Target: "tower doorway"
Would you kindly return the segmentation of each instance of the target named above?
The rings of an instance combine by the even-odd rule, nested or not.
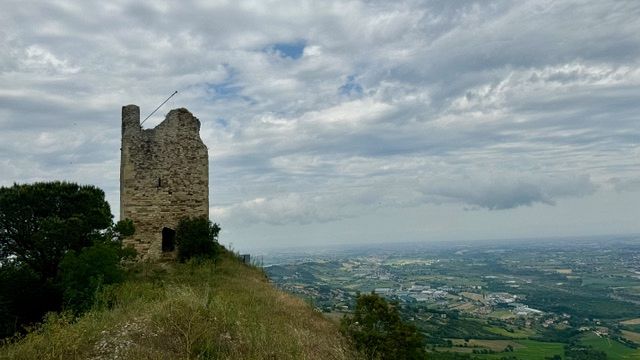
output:
[[[162,252],[171,252],[175,250],[175,234],[176,234],[175,230],[165,227],[162,230]]]

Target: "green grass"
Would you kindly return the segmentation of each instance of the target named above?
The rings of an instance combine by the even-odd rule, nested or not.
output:
[[[640,349],[633,349],[611,339],[600,337],[592,333],[590,333],[583,336],[581,339],[582,344],[591,346],[595,349],[603,351],[606,353],[609,359],[618,359],[622,360],[627,359],[640,359]]]
[[[497,310],[492,312],[487,316],[489,317],[501,319],[506,319],[515,317],[513,313],[514,312],[512,312],[508,310]]]
[[[492,350],[498,352],[503,351],[506,347],[510,345],[514,348],[518,348],[523,347],[519,344],[511,340],[495,340],[473,339],[469,339],[467,342],[463,339],[452,339],[454,347],[450,348],[454,351],[457,351],[457,349],[464,349],[469,350],[466,352],[472,352],[473,349],[478,347]],[[464,347],[465,343],[468,347]]]
[[[273,288],[259,270],[243,265],[227,254],[216,266],[212,263],[162,264],[137,264],[126,282],[106,290],[92,310],[76,320],[67,315],[53,315],[39,328],[20,340],[0,348],[0,359],[196,359],[352,359],[356,357],[347,342],[339,333],[337,325],[316,312],[302,300],[288,295]]]
[[[506,330],[506,329],[495,326],[490,326],[492,327],[487,327],[487,330],[498,335],[504,336],[516,339],[525,339],[535,334],[535,331],[528,329],[514,329],[512,333]]]
[[[564,359],[564,344],[560,343],[550,343],[531,340],[514,340],[516,343],[521,345],[522,347],[515,348],[514,352],[508,353],[501,353],[480,355],[475,355],[480,359],[499,359],[505,356],[516,356],[517,359],[524,360],[543,360],[547,357],[551,357],[556,354],[562,356]]]

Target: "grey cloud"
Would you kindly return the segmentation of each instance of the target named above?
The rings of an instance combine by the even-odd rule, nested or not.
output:
[[[248,225],[258,223],[265,223],[274,225],[297,224],[308,224],[318,222],[329,222],[350,217],[355,215],[344,211],[341,211],[335,208],[335,203],[320,196],[306,196],[296,193],[290,193],[279,196],[267,198],[257,198],[227,207],[213,207],[212,214],[214,218]]]
[[[555,204],[540,188],[531,183],[519,182],[508,184],[499,184],[494,183],[479,189],[463,190],[465,189],[444,189],[436,194],[442,196],[459,200],[466,204],[494,210],[501,210],[514,208],[520,206],[530,206],[537,202],[551,205]]]
[[[394,179],[384,178],[359,182],[362,186],[349,186],[343,183],[330,188],[318,189],[314,192],[284,192],[268,198],[259,197],[237,204],[213,207],[213,217],[221,220],[246,224],[265,223],[274,225],[295,224],[307,224],[317,222],[329,222],[355,217],[367,209],[416,207],[426,204],[440,204],[449,203],[458,204],[473,209],[504,210],[539,204],[555,206],[558,200],[566,198],[584,197],[592,194],[597,190],[597,185],[592,182],[589,176],[540,178],[535,176],[528,178],[518,177],[505,173],[504,177],[487,179],[466,176],[436,177],[424,179]]]
[[[430,197],[441,198],[445,201],[458,201],[464,204],[492,210],[501,210],[510,209],[522,206],[530,206],[536,203],[555,205],[558,198],[573,197],[580,197],[590,195],[596,191],[597,186],[593,184],[588,176],[538,179],[532,178],[497,178],[481,181],[475,180],[457,181],[453,179],[445,184],[426,185],[425,196]]]
[[[637,191],[632,180],[638,177],[640,54],[640,5],[633,2],[473,1],[351,1],[295,2],[216,2],[198,1],[175,3],[32,1],[10,2],[0,16],[0,79],[4,85],[0,93],[0,183],[62,178],[105,186],[110,199],[117,199],[120,111],[122,104],[137,103],[146,115],[175,89],[180,93],[144,125],[152,128],[169,108],[185,106],[202,120],[202,135],[211,152],[212,207],[228,221],[238,223],[307,224],[375,214],[383,208],[417,208],[426,204],[454,204],[460,208],[502,209],[562,203],[565,198],[588,197],[596,191]],[[263,51],[277,44],[290,44],[304,39],[303,54],[295,60]]]
[[[640,178],[621,178],[617,177],[613,178],[608,181],[613,184],[614,188],[617,192],[640,191]]]

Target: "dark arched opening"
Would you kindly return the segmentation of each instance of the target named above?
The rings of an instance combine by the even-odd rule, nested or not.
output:
[[[175,230],[165,227],[162,230],[162,251],[165,252],[171,252],[175,250],[175,234],[176,234]]]

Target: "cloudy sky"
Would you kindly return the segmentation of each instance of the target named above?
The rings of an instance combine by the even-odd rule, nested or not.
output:
[[[405,241],[454,240],[605,234],[640,233],[640,3],[636,1],[447,1],[212,1],[0,1],[0,185],[59,179],[94,184],[105,190],[115,215],[119,213],[120,106],[135,103],[144,117],[176,89],[180,92],[143,126],[155,127],[170,108],[187,107],[202,121],[201,134],[210,151],[211,217],[223,226],[222,242],[242,251],[274,246]]]

